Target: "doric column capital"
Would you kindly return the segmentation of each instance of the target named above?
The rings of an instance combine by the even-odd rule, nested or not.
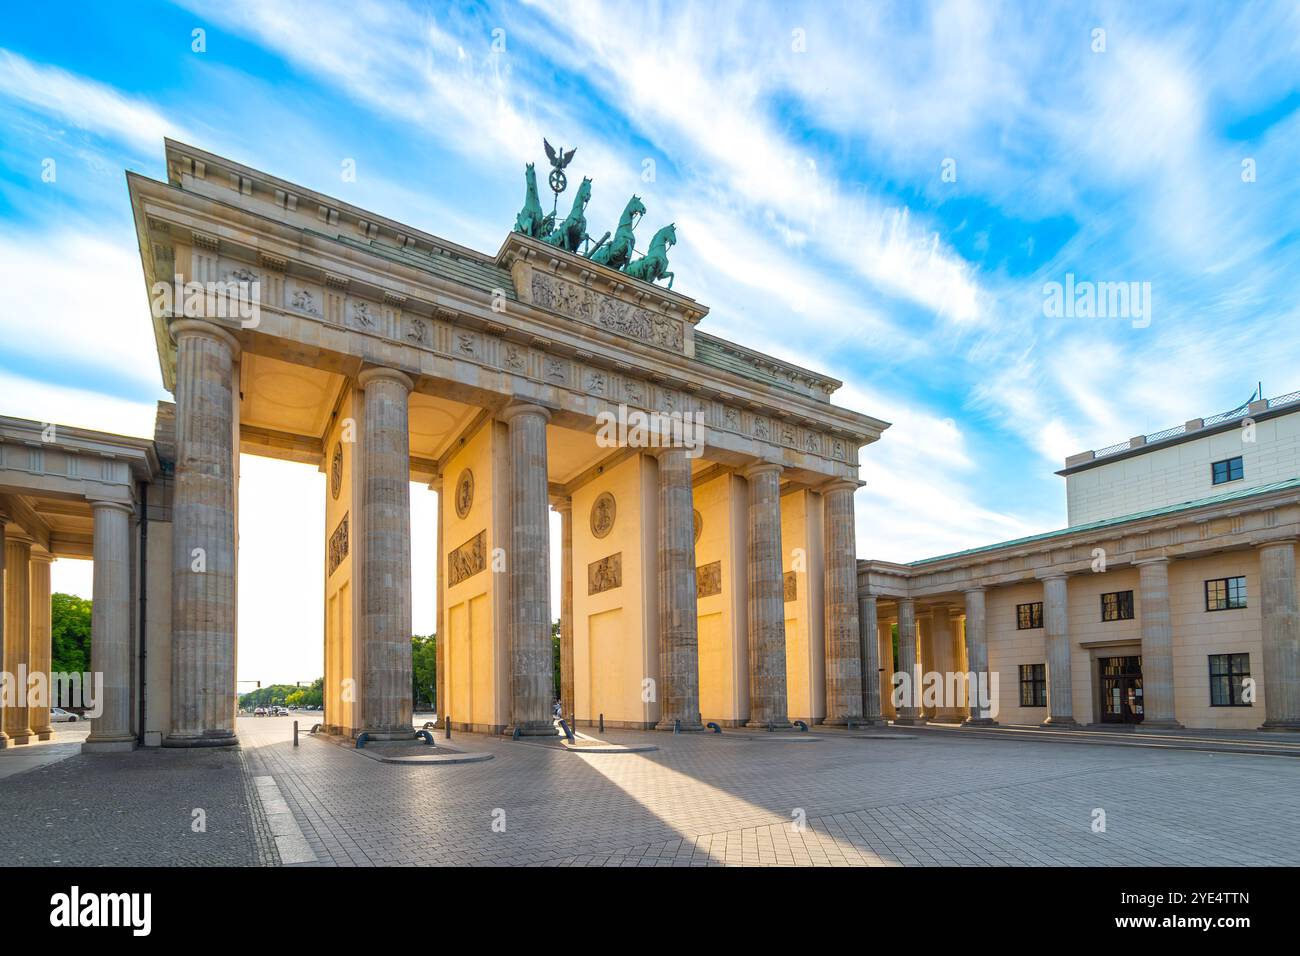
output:
[[[35,539],[21,529],[9,533],[6,537],[6,543],[29,547],[35,544]]]
[[[367,388],[370,383],[377,381],[391,381],[401,386],[408,393],[414,389],[414,382],[407,374],[392,368],[380,366],[364,368],[357,377],[357,383],[363,389]]]
[[[775,473],[779,475],[783,470],[783,465],[777,462],[763,460],[755,462],[740,469],[739,473],[747,480],[760,475],[771,473]]]
[[[497,417],[502,421],[508,423],[513,419],[521,415],[534,415],[539,416],[546,422],[550,421],[551,414],[550,410],[541,405],[530,403],[514,403],[503,409]]]
[[[551,502],[551,509],[562,515],[571,515],[572,511],[572,499],[569,497],[556,497]]]
[[[210,321],[193,318],[178,318],[172,320],[169,326],[169,331],[173,341],[178,343],[184,335],[197,335],[207,337],[224,344],[231,351],[232,357],[238,357],[241,352],[241,346],[237,339],[226,329]]]
[[[1063,580],[1069,577],[1069,573],[1063,570],[1053,569],[1041,571],[1035,573],[1035,578],[1043,583],[1050,581]]]
[[[963,589],[963,594],[982,594],[987,592],[987,588],[983,586],[976,586]]]
[[[55,559],[53,555],[44,551],[39,552],[33,552],[30,557],[30,560],[35,563],[39,563],[52,564]]]
[[[855,492],[863,484],[849,479],[837,478],[818,486],[815,490],[825,494],[842,491]]]
[[[1146,565],[1168,565],[1172,559],[1167,556],[1157,556],[1133,561],[1133,565],[1139,568]]]
[[[1261,551],[1278,548],[1294,548],[1299,540],[1294,536],[1284,536],[1267,540],[1257,541],[1253,544],[1256,550]]]
[[[135,511],[134,507],[128,503],[104,499],[93,499],[88,502],[92,511],[107,510],[118,510],[128,515],[133,515]]]

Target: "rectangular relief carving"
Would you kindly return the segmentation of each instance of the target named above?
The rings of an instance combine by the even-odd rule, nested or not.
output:
[[[347,556],[349,552],[349,513],[345,513],[338,526],[331,535],[328,544],[328,570],[327,577],[333,574],[339,565]]]
[[[454,586],[482,571],[486,568],[486,532],[485,529],[448,554],[448,586]]]
[[[620,587],[622,583],[621,560],[621,552],[617,552],[588,565],[588,594],[592,595]]]
[[[721,572],[721,561],[716,561],[696,568],[697,584],[697,598],[711,596],[720,594],[722,589]]]
[[[796,572],[793,571],[784,573],[783,580],[784,601],[787,603],[792,602],[797,600],[797,579]]]

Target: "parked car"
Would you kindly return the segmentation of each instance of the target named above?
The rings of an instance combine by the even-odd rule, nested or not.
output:
[[[267,715],[267,711],[266,708],[258,706],[253,712],[255,717],[262,717]]]
[[[76,714],[58,707],[50,707],[50,722],[76,722],[79,718]]]

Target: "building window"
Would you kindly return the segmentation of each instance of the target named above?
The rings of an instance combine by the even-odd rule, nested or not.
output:
[[[1043,707],[1047,706],[1046,689],[1045,664],[1025,664],[1019,666],[1020,682],[1020,700],[1021,706],[1030,707]]]
[[[1241,455],[1233,458],[1213,463],[1212,468],[1212,482],[1216,485],[1242,479],[1244,475],[1243,460]]]
[[[1043,602],[1034,602],[1030,603],[1017,605],[1017,629],[1021,630],[1043,628]]]
[[[1101,596],[1102,621],[1110,621],[1129,620],[1134,618],[1133,601],[1133,590],[1104,593]]]
[[[1245,653],[1209,655],[1209,667],[1211,706],[1251,706],[1251,702],[1244,699],[1244,683],[1250,676],[1249,654]]]
[[[1205,580],[1206,611],[1217,611],[1247,607],[1246,578],[1243,576]]]

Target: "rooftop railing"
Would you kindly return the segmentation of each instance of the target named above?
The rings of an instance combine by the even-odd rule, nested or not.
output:
[[[1115,455],[1128,450],[1161,442],[1210,427],[1246,417],[1263,411],[1300,403],[1300,390],[1270,399],[1254,401],[1230,410],[1201,419],[1194,419],[1184,424],[1143,436],[1139,436],[1104,448],[1071,456],[1066,461],[1067,467]]]

